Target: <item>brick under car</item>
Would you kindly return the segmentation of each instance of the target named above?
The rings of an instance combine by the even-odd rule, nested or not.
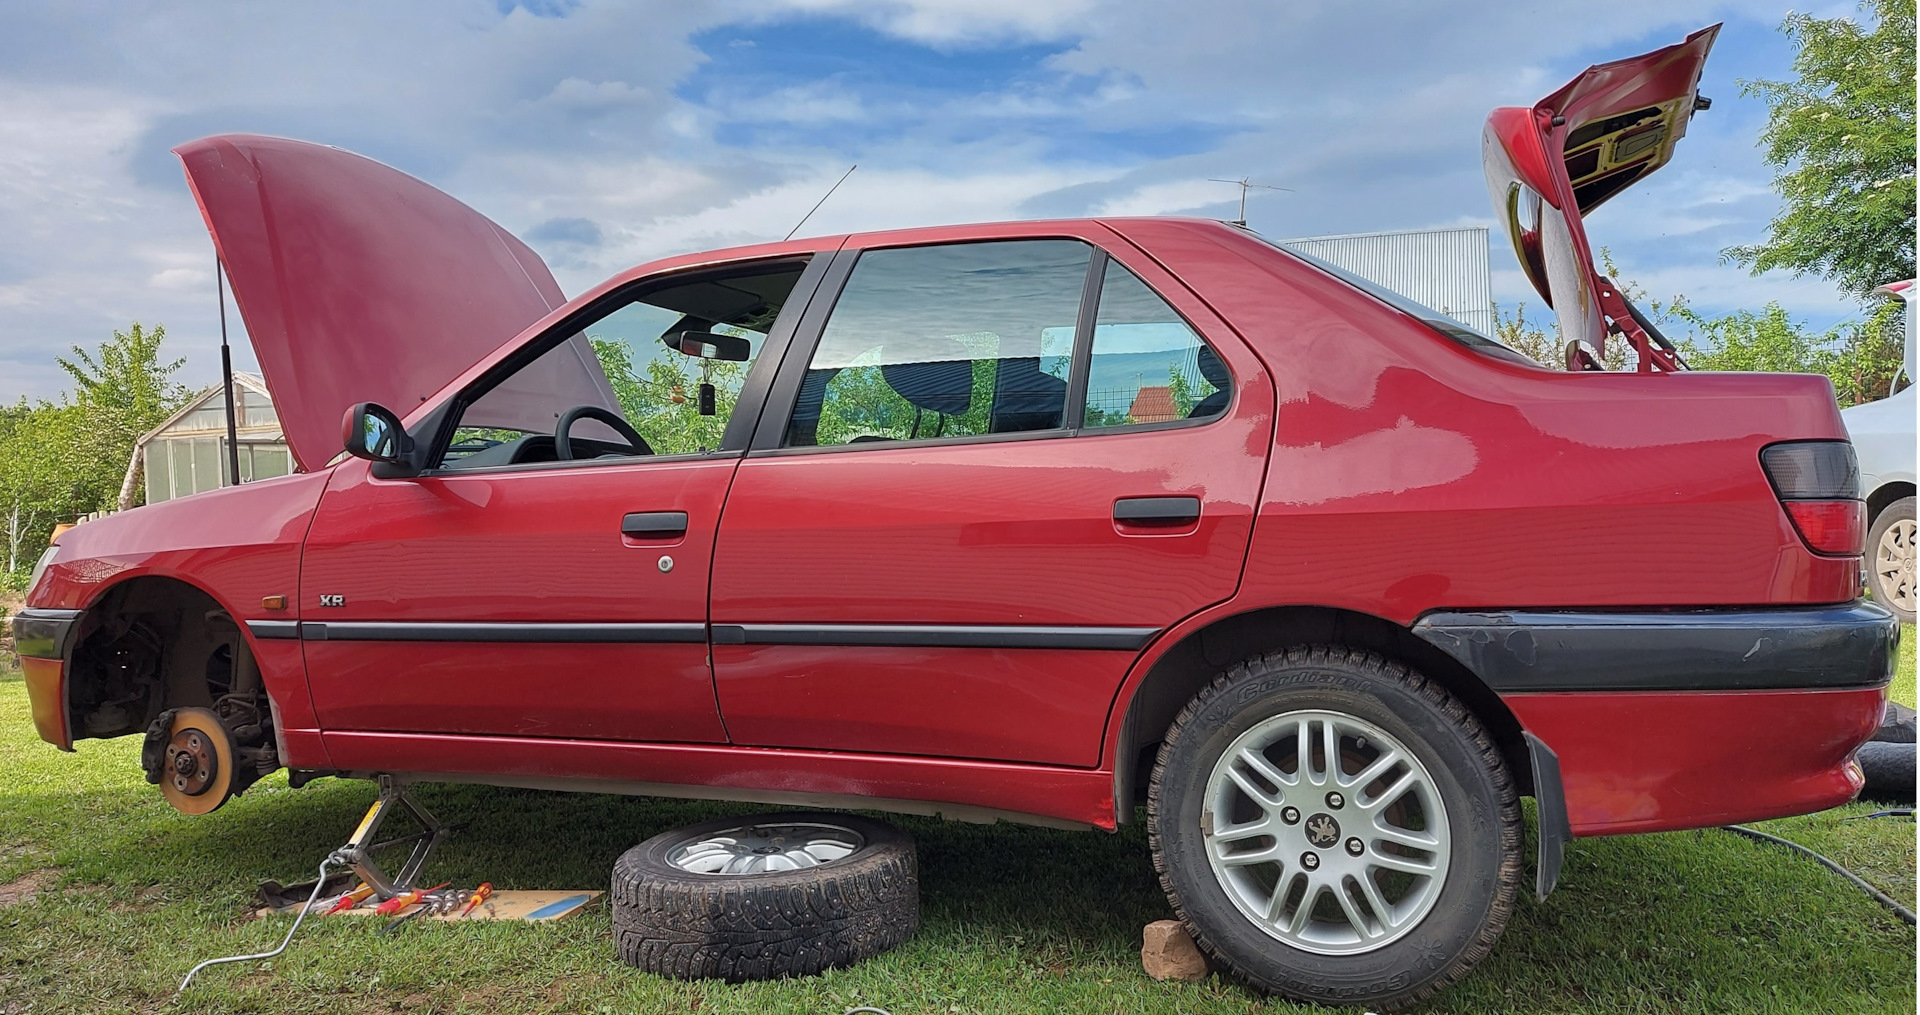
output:
[[[52,744],[141,733],[164,746],[182,714],[203,715],[204,752],[147,751],[152,777],[177,808],[204,814],[267,772],[455,781],[915,812],[1105,829],[1144,819],[1168,896],[1204,951],[1253,986],[1307,1000],[1406,1004],[1457,980],[1493,944],[1523,885],[1521,795],[1539,801],[1534,889],[1550,891],[1567,837],[1688,828],[1813,811],[1850,800],[1861,783],[1851,755],[1880,717],[1898,625],[1859,594],[1864,517],[1852,451],[1824,377],[1693,373],[1591,265],[1582,216],[1668,159],[1692,112],[1711,28],[1676,46],[1591,70],[1532,109],[1495,111],[1483,142],[1496,213],[1569,339],[1569,371],[1547,370],[1442,316],[1226,223],[1175,219],[1037,221],[834,236],[685,255],[633,268],[568,301],[538,256],[495,223],[413,178],[338,149],[252,135],[211,137],[176,149],[231,279],[299,472],[113,515],[67,531],[45,557],[14,627],[40,735]],[[1610,334],[1634,346],[1635,372],[1594,372]]]

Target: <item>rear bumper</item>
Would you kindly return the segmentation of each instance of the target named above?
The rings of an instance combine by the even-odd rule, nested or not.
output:
[[[1890,681],[1900,630],[1896,617],[1879,604],[1857,601],[1841,605],[1760,609],[1654,612],[1536,611],[1446,612],[1427,614],[1413,626],[1414,633],[1450,654],[1500,693],[1591,691],[1706,691],[1880,687]]]
[[[27,608],[14,615],[11,624],[15,647],[21,663],[36,731],[42,739],[64,750],[71,750],[71,733],[68,727],[65,686],[66,657],[83,618],[83,611]]]
[[[1571,833],[1580,836],[1673,830],[1806,813],[1842,804],[1856,795],[1863,781],[1852,754],[1878,728],[1901,628],[1891,613],[1873,603],[1857,602],[1837,606],[1647,613],[1517,611],[1431,614],[1416,624],[1413,631],[1487,680],[1526,729],[1558,755]]]

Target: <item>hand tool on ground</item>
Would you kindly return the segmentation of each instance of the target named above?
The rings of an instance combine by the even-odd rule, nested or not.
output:
[[[391,895],[411,885],[431,851],[444,835],[458,826],[443,825],[408,795],[403,783],[390,775],[378,775],[379,794],[346,843],[332,852],[321,862],[313,888],[278,947],[266,952],[227,956],[203,961],[188,971],[174,994],[183,993],[201,971],[215,965],[276,958],[285,951],[324,891],[330,870],[340,867],[350,868],[379,894]],[[372,840],[388,814],[403,808],[423,831],[380,842]],[[398,877],[389,879],[370,856],[375,850],[412,842],[411,852]]]
[[[451,883],[447,882],[428,890],[413,889],[402,892],[379,904],[375,909],[376,915],[394,915],[421,901],[432,893],[448,887]]]
[[[470,915],[477,907],[488,899],[493,894],[493,887],[490,882],[484,882],[474,890],[468,898],[465,906],[460,913],[460,918],[463,919]]]
[[[351,891],[342,894],[322,915],[330,915],[354,908],[375,893],[373,886],[364,883]]]

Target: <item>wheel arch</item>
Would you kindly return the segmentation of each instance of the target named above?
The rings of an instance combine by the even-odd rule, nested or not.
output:
[[[1487,728],[1503,756],[1522,795],[1531,795],[1533,766],[1523,727],[1510,709],[1486,683],[1459,662],[1395,622],[1357,611],[1317,606],[1282,606],[1251,610],[1219,618],[1186,633],[1157,656],[1125,702],[1113,756],[1116,821],[1128,824],[1146,784],[1156,748],[1182,707],[1226,666],[1254,654],[1298,644],[1340,644],[1371,651],[1407,666],[1440,683],[1468,706]]]
[[[1916,496],[1916,486],[1913,482],[1896,481],[1883,484],[1867,496],[1867,510],[1868,522],[1870,526],[1876,521],[1880,512],[1893,503],[1903,498]]]
[[[253,665],[252,649],[244,630],[220,598],[199,585],[175,576],[148,572],[123,578],[99,589],[87,600],[85,620],[67,656],[66,707],[72,740],[111,737],[144,731],[160,712],[171,707],[192,706],[211,707],[219,687],[211,670],[224,651],[222,682],[229,688],[240,678],[240,667]]]

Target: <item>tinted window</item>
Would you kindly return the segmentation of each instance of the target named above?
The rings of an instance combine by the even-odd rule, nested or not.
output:
[[[448,467],[471,468],[554,459],[552,435],[559,416],[575,406],[591,406],[616,413],[644,439],[647,453],[659,455],[706,452],[720,448],[736,399],[803,266],[785,263],[755,274],[691,280],[650,290],[596,319],[486,391],[464,410],[445,460]],[[631,446],[609,426],[587,418],[573,425],[569,436],[587,442],[575,458],[631,456]],[[695,358],[678,350],[681,333],[724,335],[746,342],[746,360]],[[713,387],[712,414],[701,412],[701,385]]]
[[[1075,240],[1030,240],[879,250],[863,253],[837,301],[801,385],[785,442],[790,446],[824,446],[1053,429],[1063,427],[1074,331],[1092,248]]]
[[[1132,272],[1116,262],[1109,262],[1105,271],[1094,332],[1084,426],[1093,427],[1145,424],[1212,417],[1225,411],[1231,397],[1231,380],[1222,360],[1165,301]]]

